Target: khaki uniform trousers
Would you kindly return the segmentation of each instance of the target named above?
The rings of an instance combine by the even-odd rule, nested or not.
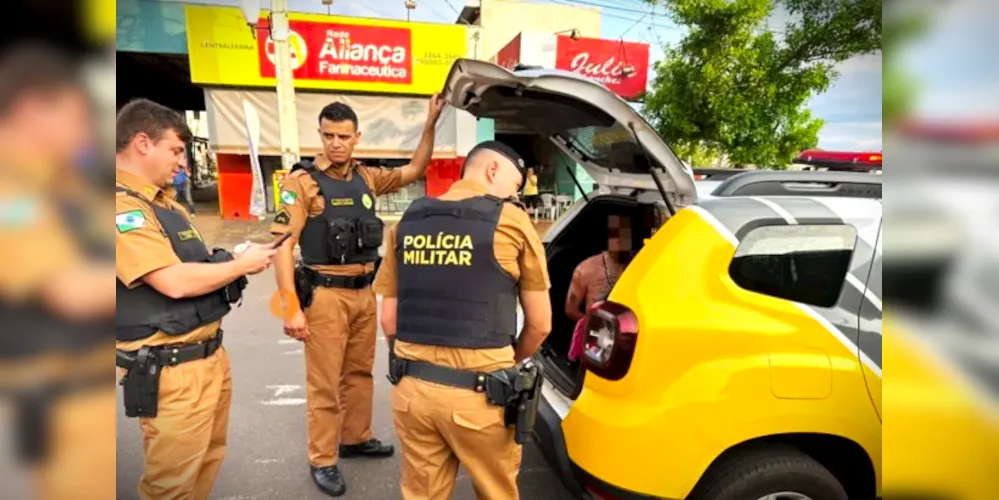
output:
[[[139,419],[144,439],[145,465],[138,489],[141,500],[203,500],[208,498],[216,480],[225,456],[232,390],[230,361],[226,350],[222,348],[208,358],[164,368],[161,375],[157,417]]]
[[[117,485],[113,479],[116,469],[116,429],[108,423],[114,421],[117,392],[115,386],[104,390],[98,389],[64,397],[52,408],[48,443],[51,447],[38,472],[38,498],[42,500],[82,500],[100,498],[115,498]]]
[[[316,468],[337,465],[339,446],[360,444],[372,439],[373,383],[373,368],[376,346],[377,318],[377,306],[375,294],[370,287],[362,290],[317,287],[306,315],[309,328],[309,338],[305,344],[307,400],[308,449],[310,464]]]
[[[31,478],[36,489],[35,498],[42,500],[87,500],[95,498],[114,498],[116,494],[116,430],[114,425],[117,391],[113,378],[105,378],[110,372],[107,362],[108,349],[102,346],[87,353],[47,356],[24,363],[3,363],[0,386],[27,387],[27,380],[45,383],[84,382],[84,386],[58,394],[49,401],[42,430],[45,447],[39,461],[31,466]],[[0,399],[0,410],[17,410],[7,401]],[[5,489],[3,497],[18,497],[17,493]],[[106,384],[89,385],[100,378],[106,380]],[[0,484],[4,484],[4,474],[0,472]],[[12,427],[16,423],[1,422]]]
[[[522,460],[522,447],[515,443],[515,430],[505,427],[504,408],[490,405],[483,394],[472,391],[433,384],[407,376],[393,389],[392,400],[396,430],[402,444],[402,497],[406,500],[450,500],[460,465],[464,466],[471,478],[478,500],[515,500],[519,498],[517,480]]]

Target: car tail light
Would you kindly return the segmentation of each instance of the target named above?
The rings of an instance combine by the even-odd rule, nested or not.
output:
[[[597,376],[614,381],[621,380],[628,372],[631,366],[638,338],[638,320],[634,313],[625,306],[608,301],[595,304],[589,312],[585,331],[583,361],[586,368]]]

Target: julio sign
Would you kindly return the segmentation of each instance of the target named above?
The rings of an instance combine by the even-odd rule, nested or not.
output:
[[[458,25],[443,25],[292,13],[290,17],[292,64],[296,88],[429,95],[439,91],[454,59],[466,57],[466,28]],[[275,85],[275,63],[274,46],[265,12],[258,25],[255,39],[238,8],[188,5],[186,9],[188,41],[192,80],[195,84],[252,87],[270,87]]]
[[[638,100],[646,89],[649,77],[650,49],[649,44],[590,38],[580,38],[575,40],[571,37],[542,32],[521,32],[492,57],[491,61],[511,70],[518,64],[570,71],[599,82],[626,100],[633,101]]]
[[[598,81],[625,99],[630,100],[638,99],[646,89],[648,81],[648,74],[650,59],[650,48],[648,44],[610,40],[587,38],[575,40],[567,36],[559,36],[557,42],[555,68],[575,72],[588,78]]]

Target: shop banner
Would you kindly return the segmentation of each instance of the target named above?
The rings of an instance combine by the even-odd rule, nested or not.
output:
[[[275,210],[281,205],[281,195],[284,181],[291,172],[283,169],[274,171],[272,178],[272,191]]]
[[[556,52],[556,69],[572,71],[603,84],[626,100],[637,100],[647,88],[650,59],[650,45],[643,43],[587,38],[574,40],[570,37],[559,35]]]
[[[492,58],[491,62],[508,69],[513,70],[515,66],[521,62],[522,39],[522,35],[520,33],[513,39]]]
[[[290,13],[292,65],[296,88],[429,95],[440,92],[454,59],[467,57],[466,27],[462,26]],[[195,84],[249,87],[272,87],[276,84],[274,47],[266,11],[259,22],[255,38],[238,8],[188,5],[186,9],[187,34],[192,80]]]
[[[295,95],[301,157],[311,157],[322,151],[318,122],[319,112],[327,105],[334,102],[342,102],[350,106],[359,117],[359,130],[362,135],[354,151],[357,158],[398,159],[410,159],[418,146],[425,125],[429,99],[425,97],[364,95],[308,92],[300,92]],[[276,156],[281,155],[277,93],[272,90],[209,89],[205,91],[211,145],[216,152],[228,154]],[[452,158],[456,156],[457,134],[456,109],[446,105],[437,124],[433,158]],[[260,119],[258,150],[252,153],[248,147],[245,121],[244,101],[249,101],[258,114]]]
[[[243,108],[245,120],[247,142],[250,154],[252,178],[250,214],[261,220],[265,217],[266,209],[263,179],[259,156],[259,148],[261,128],[260,117],[252,103],[248,100],[243,100]]]

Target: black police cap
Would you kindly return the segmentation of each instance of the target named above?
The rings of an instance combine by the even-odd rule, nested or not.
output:
[[[526,176],[527,170],[526,162],[520,154],[513,148],[499,141],[492,140],[483,142],[474,147],[466,156],[467,160],[473,158],[476,153],[483,150],[490,150],[500,154],[509,159],[517,168],[522,174]]]

